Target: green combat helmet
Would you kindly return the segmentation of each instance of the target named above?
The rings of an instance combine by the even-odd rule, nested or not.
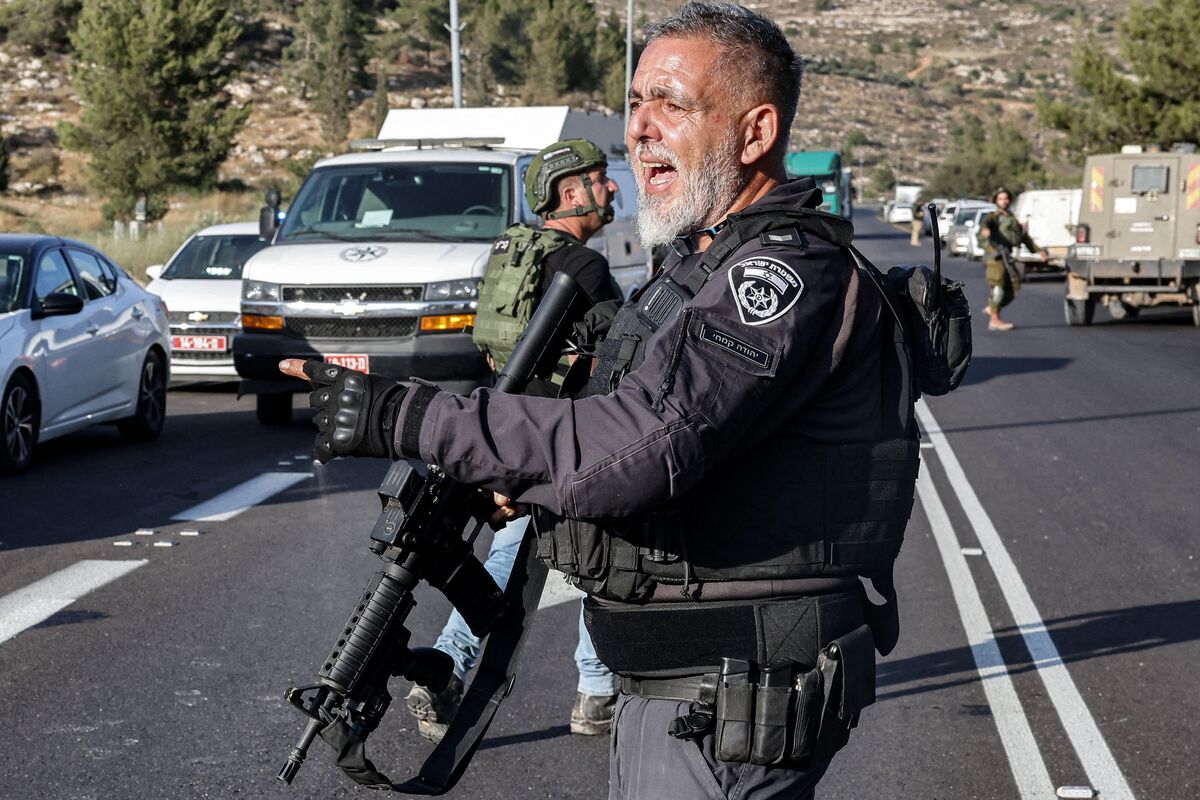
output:
[[[525,194],[530,210],[547,219],[555,219],[573,216],[583,216],[595,211],[605,223],[612,222],[614,212],[611,205],[599,206],[592,191],[592,183],[586,172],[598,166],[607,166],[607,157],[593,142],[582,139],[558,141],[539,152],[531,162],[525,176]],[[590,205],[555,212],[549,210],[556,198],[555,185],[560,178],[580,174]]]

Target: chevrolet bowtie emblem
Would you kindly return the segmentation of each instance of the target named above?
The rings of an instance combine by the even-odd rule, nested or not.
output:
[[[209,320],[209,314],[198,311],[194,311],[187,315],[187,319],[192,322],[199,323]]]
[[[367,306],[359,302],[353,298],[347,298],[337,303],[332,309],[333,313],[346,316],[354,316],[366,310]]]

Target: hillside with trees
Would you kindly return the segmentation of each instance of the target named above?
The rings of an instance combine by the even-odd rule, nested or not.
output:
[[[236,197],[209,203],[219,213],[248,214],[264,186],[293,190],[316,157],[345,150],[350,139],[373,134],[387,109],[451,106],[447,3],[437,0],[0,0],[0,102],[1,226],[52,229],[63,219],[99,230],[107,219],[128,219],[136,199],[146,195],[150,217],[167,216],[215,192]],[[1001,178],[1030,186],[1077,182],[1076,165],[1086,152],[1121,142],[1197,138],[1198,0],[1135,5],[1119,0],[1027,0],[921,3],[911,0],[782,0],[756,6],[775,18],[808,62],[803,100],[792,134],[796,149],[839,149],[862,175],[931,183],[949,194],[975,192]],[[556,103],[620,114],[624,84],[624,4],[618,0],[461,0],[464,85],[468,105],[518,105]],[[638,23],[669,11],[672,2],[638,3]],[[36,205],[72,213],[34,214]]]

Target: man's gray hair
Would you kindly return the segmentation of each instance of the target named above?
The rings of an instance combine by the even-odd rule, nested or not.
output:
[[[785,142],[797,109],[801,88],[804,61],[795,52],[778,26],[771,20],[739,5],[727,3],[688,2],[673,15],[661,21],[648,24],[644,31],[647,46],[656,39],[670,37],[706,39],[721,49],[717,67],[727,75],[743,78],[730,84],[746,87],[745,91],[754,93],[753,100],[770,102],[778,108],[781,122],[780,140]]]

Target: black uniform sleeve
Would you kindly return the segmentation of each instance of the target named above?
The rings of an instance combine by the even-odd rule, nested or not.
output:
[[[614,290],[613,282],[608,262],[602,254],[586,246],[574,246],[552,253],[546,260],[546,269],[541,287],[545,291],[556,273],[563,272],[571,276],[588,296],[592,305],[611,300],[620,299]]]
[[[541,505],[567,517],[586,519],[632,516],[672,500],[693,487],[732,450],[795,415],[822,386],[818,377],[836,368],[854,312],[852,284],[857,285],[846,251],[814,242],[807,251],[755,243],[728,260],[685,307],[674,324],[661,329],[648,341],[644,363],[626,376],[612,394],[574,400],[511,396],[480,389],[468,397],[439,392],[418,419],[412,419],[407,400],[395,429],[415,432],[397,442],[398,452],[440,466],[458,480],[486,485],[518,500]],[[748,277],[754,257],[788,281],[792,290],[774,298]]]

